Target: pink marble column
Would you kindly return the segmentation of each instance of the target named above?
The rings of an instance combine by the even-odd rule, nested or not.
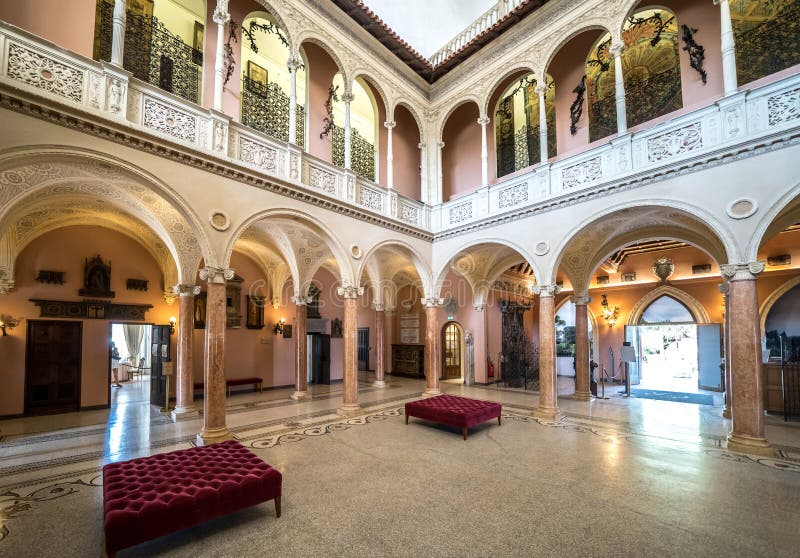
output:
[[[392,345],[395,341],[394,330],[394,310],[387,308],[384,313],[385,315],[385,328],[384,337],[385,341],[384,354],[384,365],[385,373],[391,374],[393,372],[392,367]]]
[[[590,384],[590,368],[588,314],[587,305],[592,299],[585,294],[572,296],[572,301],[575,305],[575,369],[576,374],[575,379],[575,390],[573,398],[577,400],[586,401],[591,399]]]
[[[343,339],[343,404],[339,411],[343,415],[351,415],[360,412],[358,401],[357,336],[357,322],[358,302],[357,297],[363,294],[363,288],[348,286],[338,288],[338,294],[343,297],[344,305]]]
[[[386,318],[383,304],[375,304],[376,343],[376,360],[375,369],[376,379],[374,383],[374,387],[384,388],[386,384],[384,380],[385,368],[384,358],[385,348],[385,329],[384,327]]]
[[[225,339],[227,318],[226,305],[226,281],[232,279],[234,274],[232,270],[207,267],[199,271],[201,279],[208,281],[207,290],[205,340],[204,371],[205,394],[203,412],[204,423],[201,431],[197,436],[197,445],[206,445],[234,438],[226,426],[225,415],[226,394],[225,373]]]
[[[426,324],[425,351],[424,349],[426,385],[425,395],[430,396],[438,395],[441,393],[439,383],[441,372],[440,336],[437,317],[438,309],[437,311],[438,299],[423,299],[423,305],[425,306]]]
[[[178,336],[177,351],[176,406],[172,411],[171,416],[173,421],[184,420],[199,417],[199,411],[194,404],[193,351],[194,321],[194,297],[200,293],[200,286],[185,284],[180,284],[173,288],[174,292],[179,298]]]
[[[294,335],[295,339],[295,392],[291,395],[291,399],[299,401],[309,397],[307,385],[307,312],[306,301],[302,298],[294,296],[293,300],[296,308],[295,331]]]
[[[556,366],[555,302],[554,297],[560,290],[557,286],[549,285],[543,285],[534,287],[534,292],[540,296],[539,333],[540,348],[539,361],[539,403],[533,414],[537,418],[547,420],[558,420],[562,417],[557,404]]]
[[[724,368],[725,388],[725,404],[721,415],[725,418],[731,418],[731,402],[732,398],[731,389],[731,366],[730,343],[730,305],[729,300],[730,284],[726,282],[718,285],[719,290],[723,295],[725,316],[724,321],[723,338],[724,358],[725,364]]]
[[[760,333],[756,277],[764,268],[764,262],[751,262],[750,264],[728,265],[721,266],[722,277],[730,281],[729,306],[730,314],[732,421],[732,430],[728,437],[728,450],[737,452],[773,456],[775,451],[765,437],[765,430]]]

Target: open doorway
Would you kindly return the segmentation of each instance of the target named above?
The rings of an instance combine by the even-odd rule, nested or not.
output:
[[[147,324],[111,323],[111,351],[109,381],[110,397],[110,406],[114,409],[117,405],[134,403],[149,404],[150,400],[150,381],[151,358],[149,350],[152,326]]]

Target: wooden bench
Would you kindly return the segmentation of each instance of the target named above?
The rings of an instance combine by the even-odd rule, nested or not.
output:
[[[110,464],[103,467],[103,490],[105,546],[108,555],[113,556],[120,550],[270,500],[274,500],[277,518],[281,515],[282,474],[235,440]]]
[[[254,391],[263,392],[263,382],[262,378],[256,377],[248,377],[246,378],[239,378],[226,380],[227,396],[231,396],[232,387],[243,385],[254,385]],[[204,382],[196,382],[192,385],[194,390],[204,390]]]

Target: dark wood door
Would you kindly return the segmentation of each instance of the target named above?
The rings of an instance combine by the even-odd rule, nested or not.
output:
[[[82,355],[82,322],[32,320],[28,321],[27,338],[25,414],[41,414],[74,411],[80,408],[80,390]]]
[[[369,328],[358,328],[357,333],[357,344],[358,366],[358,371],[365,371],[369,370]]]
[[[330,384],[330,335],[324,334],[312,334],[308,336],[310,341],[308,348],[311,354],[312,366],[312,375],[311,382],[315,384]]]
[[[150,404],[158,406],[162,408],[166,407],[166,378],[162,373],[163,363],[170,360],[170,325],[152,325],[151,350],[151,369]]]

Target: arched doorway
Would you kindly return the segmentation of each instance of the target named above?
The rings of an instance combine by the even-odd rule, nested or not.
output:
[[[442,380],[458,380],[463,378],[463,361],[464,337],[463,330],[457,322],[449,321],[442,329],[442,357],[443,361],[442,368]]]

